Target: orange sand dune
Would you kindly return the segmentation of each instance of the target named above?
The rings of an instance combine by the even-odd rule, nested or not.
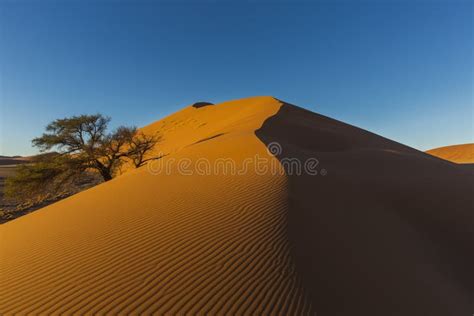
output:
[[[433,149],[426,151],[427,153],[432,155],[452,162],[459,163],[474,163],[474,142],[469,144],[464,144],[456,145],[441,147]]]
[[[114,315],[149,314],[310,315],[470,315],[473,289],[473,174],[469,171],[370,133],[268,97],[256,97],[212,105],[187,108],[142,129],[147,133],[161,132],[165,139],[155,153],[167,155],[143,168],[129,171],[113,180],[0,226],[1,242],[0,315],[39,314]],[[294,173],[287,157],[300,160],[317,159],[317,174]],[[224,160],[231,163],[229,168],[197,173],[199,161],[210,167],[222,166]]]

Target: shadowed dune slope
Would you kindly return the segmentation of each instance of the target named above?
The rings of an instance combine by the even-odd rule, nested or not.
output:
[[[308,315],[460,315],[471,314],[473,250],[473,173],[466,169],[354,127],[267,97],[256,97],[196,108],[191,106],[143,128],[144,133],[161,133],[163,141],[153,154],[165,156],[140,169],[130,170],[113,180],[0,226],[1,249],[0,282],[0,315],[27,314],[127,315],[131,314]],[[318,158],[318,175],[294,174],[284,159],[295,158],[302,162],[310,158]],[[276,141],[282,151],[270,156],[266,146]]]
[[[291,254],[299,274],[303,276],[304,285],[309,289],[312,304],[319,315],[461,315],[472,313],[474,288],[473,268],[474,264],[474,173],[462,167],[436,158],[362,130],[285,103],[277,114],[268,119],[256,134],[265,143],[279,142],[283,150],[278,157],[288,174],[288,238],[293,246]],[[318,159],[320,171],[318,175],[297,175],[289,164],[284,164],[285,159],[296,158],[305,161],[309,156]]]
[[[428,154],[453,162],[463,164],[474,164],[474,142],[469,144],[463,144],[448,146],[432,149],[427,151]]]

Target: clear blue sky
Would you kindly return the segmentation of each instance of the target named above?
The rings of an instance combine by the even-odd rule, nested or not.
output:
[[[355,125],[422,150],[450,144],[473,142],[473,2],[415,0],[411,1],[329,2],[298,3],[189,1],[162,2],[72,1],[18,1],[0,0],[0,68],[1,74],[0,107],[0,155],[33,154],[30,139],[41,134],[46,124],[56,118],[77,114],[99,112],[112,116],[114,125],[125,124],[143,126],[196,101],[216,102],[256,95],[272,95],[289,102]]]

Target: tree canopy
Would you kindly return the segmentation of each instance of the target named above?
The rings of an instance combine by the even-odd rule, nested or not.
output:
[[[19,166],[16,175],[7,182],[6,193],[10,196],[32,194],[43,194],[47,191],[56,192],[67,183],[71,183],[80,178],[87,172],[96,171],[105,182],[111,180],[121,165],[127,160],[137,168],[142,166],[155,157],[149,157],[150,152],[161,138],[156,135],[146,135],[135,127],[121,126],[108,133],[108,125],[111,118],[98,114],[92,115],[83,115],[55,120],[46,126],[46,130],[43,135],[32,140],[33,145],[39,148],[42,154],[30,164]]]

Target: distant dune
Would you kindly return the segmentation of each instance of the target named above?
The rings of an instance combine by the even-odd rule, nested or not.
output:
[[[472,310],[474,251],[473,172],[363,130],[268,97],[255,97],[207,106],[189,107],[143,128],[149,134],[160,132],[165,139],[152,154],[161,158],[140,169],[130,170],[110,181],[0,226],[1,248],[0,315],[27,314],[128,315],[132,314],[185,315],[471,315]],[[309,164],[299,173],[297,161]]]
[[[467,144],[463,144],[441,147],[433,149],[427,151],[428,154],[453,162],[458,163],[474,163],[474,143]]]
[[[16,165],[21,163],[25,163],[29,161],[31,161],[32,157],[27,157],[15,156],[9,157],[11,156],[0,156],[0,166],[9,165]]]

